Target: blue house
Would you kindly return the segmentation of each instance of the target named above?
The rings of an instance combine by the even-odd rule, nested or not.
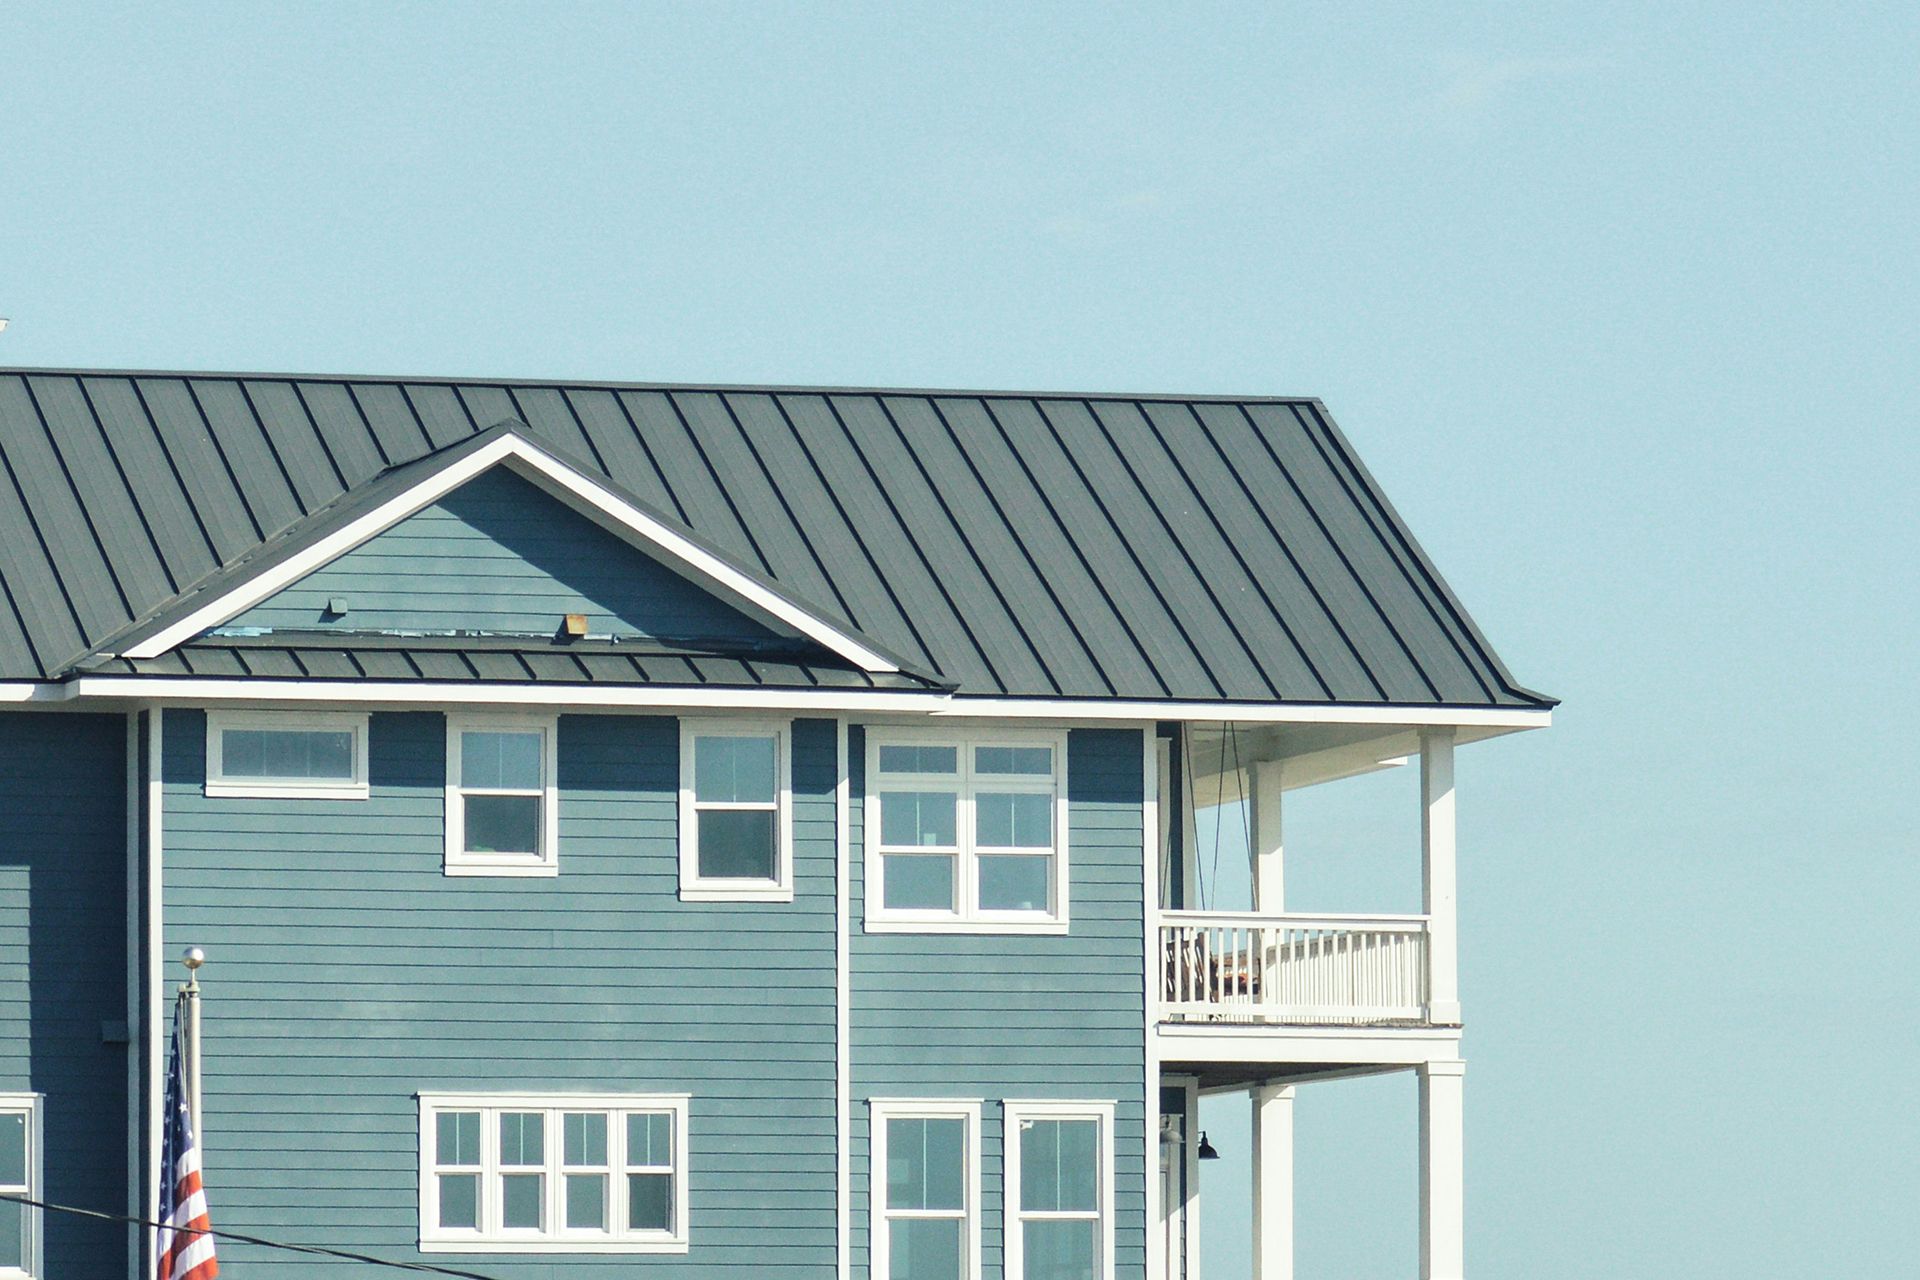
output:
[[[1422,1275],[1462,1276],[1462,1064],[1453,813],[1455,748],[1548,723],[1552,702],[1511,678],[1317,401],[16,370],[0,378],[0,1192],[142,1220],[153,1216],[169,1014],[183,947],[208,952],[199,1128],[216,1229],[501,1277],[758,1275],[790,1280],[1198,1280],[1196,1097],[1251,1092],[1259,1280],[1292,1275],[1292,1099],[1301,1085],[1383,1070],[1419,1073]],[[1419,771],[1422,912],[1330,918],[1285,910],[1285,797],[1394,764]],[[0,1202],[0,1276],[81,1280],[144,1274],[151,1236],[122,1223]],[[1255,909],[1219,911],[1199,873],[1202,815],[1226,803],[1247,815]],[[226,1240],[221,1261],[232,1276],[358,1275],[343,1263]]]

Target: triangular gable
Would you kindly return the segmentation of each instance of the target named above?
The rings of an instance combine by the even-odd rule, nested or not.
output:
[[[525,437],[523,424],[503,423],[440,453],[395,469],[369,483],[358,501],[350,494],[339,511],[320,514],[285,534],[250,562],[244,562],[187,595],[115,648],[126,659],[149,659],[214,628],[226,626],[479,478],[498,467],[608,532],[667,571],[713,597],[710,607],[730,610],[774,636],[809,639],[871,674],[901,671],[902,664],[864,638],[703,543],[687,529]],[[351,596],[345,626],[360,630],[367,624],[353,618]],[[630,601],[601,601],[631,609]]]
[[[587,633],[699,645],[759,647],[791,640],[715,596],[710,589],[648,555],[502,465],[494,467],[214,629],[216,633],[305,632],[555,636],[568,615],[582,615]]]

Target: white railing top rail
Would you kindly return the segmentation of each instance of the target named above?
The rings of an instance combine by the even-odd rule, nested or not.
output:
[[[1393,931],[1415,932],[1424,930],[1430,920],[1426,914],[1318,914],[1163,910],[1157,914],[1162,927],[1256,927],[1260,926],[1311,929],[1353,929],[1388,932]]]

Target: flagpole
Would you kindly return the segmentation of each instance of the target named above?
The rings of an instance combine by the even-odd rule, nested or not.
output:
[[[189,946],[182,954],[181,961],[189,973],[188,981],[179,988],[183,1037],[183,1070],[186,1077],[189,1113],[198,1144],[204,1149],[205,1141],[202,1122],[200,989],[196,975],[206,959],[204,951],[196,946]]]

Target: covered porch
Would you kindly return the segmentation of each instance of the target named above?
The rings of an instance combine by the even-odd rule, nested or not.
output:
[[[1160,876],[1153,903],[1149,981],[1152,1053],[1161,1077],[1159,1239],[1150,1254],[1150,1280],[1200,1280],[1198,1099],[1203,1095],[1246,1097],[1251,1121],[1243,1141],[1251,1158],[1254,1280],[1293,1280],[1294,1104],[1301,1089],[1359,1076],[1411,1072],[1418,1080],[1419,1217],[1420,1274],[1424,1280],[1460,1280],[1464,1273],[1463,1087],[1456,908],[1454,762],[1457,745],[1512,730],[1490,725],[1267,725],[1163,726],[1160,738]],[[1411,897],[1417,875],[1418,910],[1325,912],[1288,909],[1288,845],[1281,818],[1291,795],[1386,770],[1401,773],[1389,818],[1407,847],[1404,884],[1388,899]],[[1246,869],[1237,894],[1222,891],[1222,866]]]

